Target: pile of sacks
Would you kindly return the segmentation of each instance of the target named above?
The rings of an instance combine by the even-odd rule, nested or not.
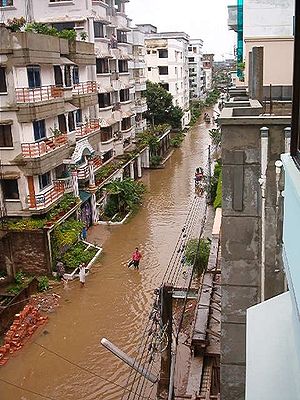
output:
[[[0,367],[6,364],[9,358],[13,353],[22,348],[25,343],[33,334],[36,329],[47,322],[48,318],[47,316],[42,316],[38,309],[32,305],[28,303],[24,308],[19,314],[16,314],[14,321],[8,331],[5,335],[4,340],[4,344],[0,348]]]

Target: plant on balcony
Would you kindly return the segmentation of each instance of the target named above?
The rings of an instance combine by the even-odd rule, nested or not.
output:
[[[180,146],[182,143],[185,137],[184,133],[178,132],[174,137],[170,139],[170,144],[172,147],[176,147],[176,148],[180,147]]]
[[[98,250],[97,249],[93,247],[87,248],[87,245],[82,242],[78,242],[75,246],[73,246],[63,255],[62,260],[66,267],[66,268],[73,269],[77,268],[80,264],[85,263],[86,265],[93,259],[96,254]]]
[[[122,180],[115,180],[111,182],[106,185],[106,189],[108,197],[108,201],[104,210],[104,214],[108,217],[112,218],[117,213],[124,216],[129,212],[135,209],[142,200],[144,194],[146,189],[143,183],[135,181],[129,178]]]
[[[222,172],[222,169],[221,160],[218,160],[215,165],[213,176],[211,177],[210,190],[210,194],[211,202],[214,203],[217,193],[217,189],[219,180]]]
[[[47,213],[46,217],[48,221],[48,222],[63,215],[64,214],[74,207],[76,206],[77,200],[72,194],[65,194],[60,201],[58,205],[53,208],[52,210]]]
[[[187,264],[194,267],[197,275],[201,275],[207,266],[210,252],[210,243],[211,243],[210,239],[202,239],[204,238],[199,239],[193,238],[188,241],[186,247],[184,255],[185,255],[185,260]]]
[[[4,229],[8,229],[21,231],[26,230],[35,230],[43,228],[46,222],[45,218],[32,217],[30,218],[26,218],[22,219],[12,220],[5,221],[4,226],[3,224]]]
[[[62,38],[73,41],[76,40],[76,31],[73,29],[69,30],[67,29],[60,31],[59,31],[55,28],[43,23],[35,22],[31,23],[28,23],[25,27],[25,31],[35,33],[47,35],[54,36]]]
[[[88,36],[87,32],[84,31],[79,34],[81,42],[82,41],[86,41]]]
[[[26,21],[24,17],[22,17],[18,18],[8,19],[7,22],[6,27],[13,32],[17,32],[21,30],[21,28],[23,28],[26,23]]]
[[[162,156],[158,155],[152,155],[150,158],[150,166],[154,168],[158,167],[161,164],[162,160]]]
[[[55,128],[50,128],[50,131],[52,135],[53,136],[55,137],[63,135],[62,134],[62,133],[58,128],[54,127]]]
[[[65,30],[60,31],[57,36],[61,38],[66,39],[71,41],[75,41],[77,36],[76,31],[74,30],[65,29]]]

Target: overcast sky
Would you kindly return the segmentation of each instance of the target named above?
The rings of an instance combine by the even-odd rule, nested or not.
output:
[[[216,55],[215,59],[222,60],[224,54],[224,58],[233,58],[233,47],[235,43],[236,37],[234,32],[228,30],[227,23],[227,5],[232,4],[236,4],[236,0],[131,0],[126,4],[128,17],[132,19],[134,24],[147,23],[157,26],[158,31],[183,31],[190,35],[191,38],[200,38],[204,40],[204,52],[215,53]]]

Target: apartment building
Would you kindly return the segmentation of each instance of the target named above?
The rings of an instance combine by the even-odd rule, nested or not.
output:
[[[183,32],[172,32],[158,33],[156,27],[148,24],[137,25],[139,29],[145,33],[145,42],[147,53],[145,58],[147,67],[147,78],[153,82],[158,83],[171,93],[173,97],[174,106],[180,106],[184,112],[182,120],[183,127],[189,124],[190,120],[189,102],[190,98],[189,91],[189,77],[188,56],[189,36]]]
[[[35,21],[45,23],[56,28],[60,31],[64,29],[75,29],[78,39],[90,41],[95,44],[96,68],[94,79],[97,83],[98,103],[97,115],[101,120],[100,124],[105,138],[101,151],[105,162],[115,155],[122,154],[127,147],[131,144],[135,136],[135,119],[139,120],[139,128],[146,125],[141,112],[137,113],[139,117],[135,118],[135,97],[145,89],[145,85],[141,86],[137,81],[138,88],[135,92],[135,81],[132,77],[134,71],[129,68],[132,51],[132,45],[127,38],[137,36],[130,33],[129,20],[125,13],[125,6],[126,0],[85,1],[77,0],[70,2],[58,0],[51,0],[42,6],[39,0],[12,0],[1,9],[5,20],[23,16],[29,21]],[[144,46],[141,38],[140,47]],[[130,67],[138,64],[131,63]],[[138,105],[139,109],[140,112],[142,106]],[[146,109],[144,103],[142,109]]]
[[[192,99],[202,99],[205,91],[204,88],[204,82],[203,59],[202,61],[203,54],[202,50],[203,44],[203,40],[199,39],[190,39],[189,43],[188,52],[189,77],[190,97]]]
[[[213,69],[214,58],[214,54],[203,54],[203,65],[204,81],[204,85],[205,91],[208,91],[212,89]]]
[[[93,43],[69,41],[55,37],[24,32],[13,33],[5,28],[1,27],[1,131],[1,177],[2,197],[1,202],[7,216],[28,216],[47,212],[56,201],[63,196],[66,191],[72,191],[78,197],[78,179],[74,180],[72,176],[65,178],[68,174],[66,159],[77,176],[84,179],[90,176],[86,173],[89,164],[92,168],[99,168],[103,161],[100,148],[100,121],[96,118],[98,101],[97,94],[97,83],[93,80],[95,59]]]

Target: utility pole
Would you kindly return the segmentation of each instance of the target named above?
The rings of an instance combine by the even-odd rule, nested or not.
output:
[[[172,338],[172,293],[173,287],[167,284],[166,284],[160,288],[161,312],[161,323],[164,336],[166,340],[166,345],[165,345],[161,354],[161,368],[160,379],[158,384],[157,395],[157,400],[167,400],[168,398],[169,387],[171,368],[171,360]]]

